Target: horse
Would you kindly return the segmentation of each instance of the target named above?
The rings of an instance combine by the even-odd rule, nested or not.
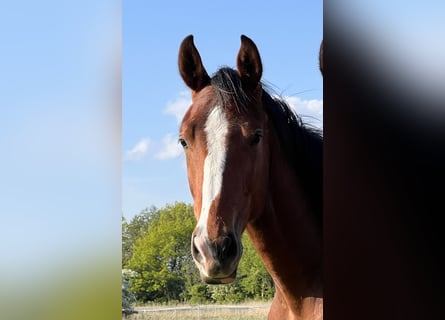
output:
[[[184,82],[191,90],[192,102],[180,125],[178,142],[183,146],[186,159],[188,180],[194,203],[193,208],[197,223],[191,237],[191,252],[201,278],[207,284],[226,284],[235,281],[239,261],[242,255],[241,235],[246,230],[274,282],[275,294],[268,315],[268,319],[323,319],[322,254],[322,152],[323,140],[321,132],[304,124],[283,99],[271,94],[262,82],[262,63],[258,49],[254,42],[245,35],[241,35],[241,45],[237,57],[237,69],[222,67],[210,77],[204,67],[199,53],[194,44],[193,35],[189,35],[181,42],[178,59],[179,72]]]

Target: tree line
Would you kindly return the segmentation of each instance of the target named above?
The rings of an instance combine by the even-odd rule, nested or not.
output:
[[[247,235],[243,235],[243,255],[238,268],[237,279],[234,283],[227,285],[207,285],[200,280],[199,272],[193,261],[190,248],[191,242],[191,235],[196,224],[192,206],[188,204],[178,202],[164,206],[161,210],[154,207],[147,208],[127,222],[123,216],[122,221],[122,258],[123,280],[136,301],[140,303],[154,302],[161,303],[179,302],[190,303],[231,303],[249,300],[267,300],[272,298],[274,294],[273,282],[266,270]]]

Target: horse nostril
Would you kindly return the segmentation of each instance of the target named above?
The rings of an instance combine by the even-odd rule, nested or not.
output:
[[[226,237],[223,241],[222,248],[223,252],[226,252],[230,250],[230,246],[232,245],[232,241],[231,237]]]
[[[236,256],[238,252],[237,245],[235,237],[231,234],[229,234],[221,239],[221,241],[217,247],[217,254],[220,259],[223,259],[232,258]]]
[[[196,236],[193,236],[192,241],[192,255],[195,259],[199,261],[201,257],[200,251],[198,249],[195,243],[195,240]]]

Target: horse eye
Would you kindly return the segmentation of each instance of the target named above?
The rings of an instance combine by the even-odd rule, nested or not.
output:
[[[184,149],[187,149],[188,148],[188,144],[187,143],[183,138],[179,138],[178,141]]]
[[[258,130],[255,134],[251,142],[251,145],[257,145],[260,141],[263,135],[262,131],[260,130]]]

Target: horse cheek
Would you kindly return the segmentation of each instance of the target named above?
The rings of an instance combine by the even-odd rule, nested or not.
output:
[[[196,156],[196,154],[188,153],[190,154],[186,154],[187,169],[187,173],[190,191],[194,202],[194,209],[195,219],[199,220],[202,204],[202,187],[203,177],[202,170],[200,170],[201,166],[199,161],[203,162],[202,156]]]

